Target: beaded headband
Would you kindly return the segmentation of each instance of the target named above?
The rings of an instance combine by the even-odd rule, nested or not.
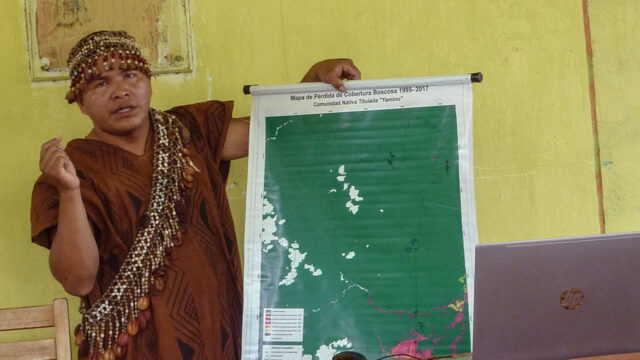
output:
[[[147,61],[141,54],[134,37],[123,31],[99,31],[90,34],[79,40],[71,51],[67,60],[71,82],[70,88],[65,97],[70,104],[77,101],[86,84],[103,71],[109,71],[118,58],[120,70],[137,70],[151,77],[151,71]],[[98,62],[102,56],[102,65],[100,69]]]

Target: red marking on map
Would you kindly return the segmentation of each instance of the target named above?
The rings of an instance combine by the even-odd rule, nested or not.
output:
[[[451,354],[456,354],[459,341],[464,338],[465,326],[463,322],[464,318],[464,310],[467,299],[466,292],[463,300],[454,300],[451,304],[444,306],[436,307],[432,312],[412,314],[401,310],[384,310],[377,306],[369,293],[368,297],[369,302],[373,308],[382,313],[395,313],[401,315],[407,315],[412,318],[419,316],[428,316],[439,310],[445,312],[450,309],[455,311],[455,318],[446,327],[446,329],[452,329],[461,324],[460,329],[460,335],[454,338],[452,342],[446,347],[451,350]],[[434,347],[437,347],[442,337],[436,337],[432,334],[425,335],[417,332],[415,329],[410,330],[411,338],[401,341],[391,348],[391,352],[387,353],[381,339],[378,336],[379,345],[382,353],[387,355],[406,354],[417,357],[429,357],[433,356],[433,348],[427,349],[419,347],[419,342],[431,339]]]
[[[414,338],[402,341],[391,349],[391,355],[396,354],[407,354],[418,357],[432,357],[432,349],[418,349],[418,342],[428,340],[432,335],[425,336],[420,334],[413,330],[411,330],[411,334],[415,337]]]

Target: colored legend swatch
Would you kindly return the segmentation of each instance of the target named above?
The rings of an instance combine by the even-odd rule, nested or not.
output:
[[[273,308],[264,308],[263,341],[268,342],[301,342],[303,339],[304,309],[300,308],[293,309]]]

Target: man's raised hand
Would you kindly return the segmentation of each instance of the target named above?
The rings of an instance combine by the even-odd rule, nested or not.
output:
[[[339,91],[344,92],[345,90],[343,80],[358,80],[362,77],[360,72],[351,59],[345,59],[330,59],[318,62],[312,66],[302,79],[301,82],[323,82],[328,83],[335,87]]]
[[[46,178],[53,182],[60,192],[77,189],[79,188],[79,181],[73,164],[61,145],[61,138],[57,137],[46,142],[41,146],[40,161],[40,169]]]

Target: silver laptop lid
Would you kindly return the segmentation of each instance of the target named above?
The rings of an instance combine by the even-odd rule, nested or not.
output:
[[[640,351],[640,233],[625,233],[507,243],[485,244],[476,246],[474,318],[473,331],[473,360],[498,359],[564,359],[575,357]]]

